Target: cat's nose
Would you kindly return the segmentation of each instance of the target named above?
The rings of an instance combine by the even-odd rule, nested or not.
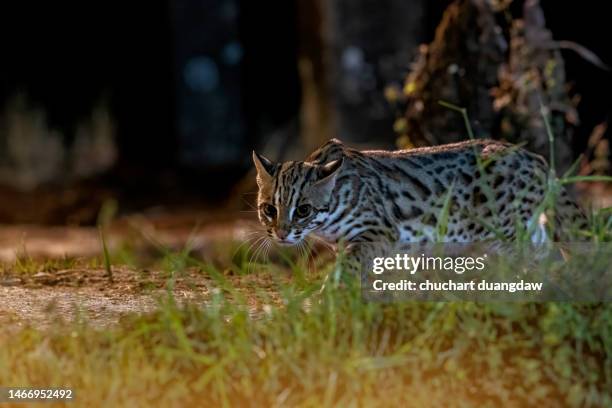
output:
[[[282,240],[286,239],[288,235],[288,231],[287,230],[283,230],[279,229],[280,230],[276,230],[276,235],[278,238],[278,239]]]

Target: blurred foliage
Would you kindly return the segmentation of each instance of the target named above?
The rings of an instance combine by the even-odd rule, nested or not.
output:
[[[30,103],[24,94],[17,94],[7,105],[5,111],[0,113],[0,183],[24,191],[29,191],[41,186],[55,183],[65,180],[72,181],[97,175],[109,169],[117,160],[117,149],[115,145],[115,127],[106,103],[100,103],[92,110],[91,115],[75,125],[74,141],[66,143],[67,138],[59,131],[50,127],[44,110]]]

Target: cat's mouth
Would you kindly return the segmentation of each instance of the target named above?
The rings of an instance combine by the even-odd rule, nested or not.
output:
[[[285,247],[293,246],[299,244],[302,240],[298,237],[290,236],[286,237],[282,237],[282,238],[275,235],[271,237],[273,238],[273,240],[277,245]]]
[[[275,232],[269,235],[273,238],[274,242],[280,246],[292,246],[300,243],[301,238],[292,233],[283,233],[279,234],[276,230]]]
[[[294,240],[282,239],[276,239],[275,241],[278,245],[283,246],[291,246],[296,245],[299,241]]]

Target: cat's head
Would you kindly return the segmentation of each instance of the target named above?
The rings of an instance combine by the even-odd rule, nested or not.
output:
[[[342,165],[342,158],[323,165],[306,162],[294,162],[274,163],[253,151],[253,160],[257,170],[257,182],[259,189],[257,205],[259,220],[266,229],[269,236],[282,245],[291,245],[300,243],[309,233],[317,229],[328,218],[330,197],[335,186],[337,176]]]

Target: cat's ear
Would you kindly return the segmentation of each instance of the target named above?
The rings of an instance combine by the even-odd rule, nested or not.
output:
[[[273,175],[275,165],[270,160],[259,154],[253,151],[252,157],[257,171],[257,178],[258,184],[269,183],[272,179],[272,173]]]
[[[328,196],[332,192],[335,185],[337,176],[341,167],[343,163],[343,159],[341,158],[319,167],[317,170],[317,174],[320,179],[313,184],[314,189],[318,190],[318,193]]]
[[[343,159],[341,158],[337,160],[335,160],[324,165],[319,167],[318,172],[319,177],[321,181],[326,178],[331,176],[338,172],[343,163]]]

